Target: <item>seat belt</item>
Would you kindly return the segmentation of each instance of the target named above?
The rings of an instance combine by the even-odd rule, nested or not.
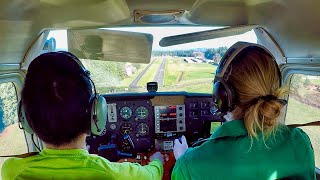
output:
[[[311,126],[320,126],[320,121],[315,121],[311,122],[302,124],[290,124],[286,126],[297,128],[296,127]]]

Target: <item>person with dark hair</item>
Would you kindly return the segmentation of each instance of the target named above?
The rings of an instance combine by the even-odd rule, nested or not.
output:
[[[24,109],[27,122],[36,135],[43,141],[45,148],[39,154],[25,158],[11,158],[6,161],[2,168],[2,180],[17,179],[118,179],[161,179],[163,170],[163,156],[158,152],[150,157],[150,163],[146,166],[130,163],[113,163],[99,156],[89,154],[86,148],[86,136],[91,133],[91,113],[92,99],[95,95],[94,86],[79,60],[73,54],[66,52],[49,52],[41,55],[34,59],[29,66],[22,92],[21,105]]]
[[[274,58],[268,50],[261,46],[254,44],[239,42],[234,45],[226,52],[217,68],[214,82],[213,95],[213,99],[216,105],[216,114],[224,117],[227,121],[217,129],[207,141],[200,146],[190,149],[184,136],[181,142],[175,139],[174,154],[177,161],[172,174],[172,180],[224,179],[315,179],[315,167],[314,154],[311,143],[307,134],[298,128],[289,127],[279,123],[282,108],[286,105],[285,100],[279,99],[289,93],[289,88],[281,85],[281,74],[277,64]]]

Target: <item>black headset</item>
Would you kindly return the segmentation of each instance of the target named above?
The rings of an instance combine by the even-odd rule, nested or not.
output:
[[[91,88],[93,92],[88,102],[86,113],[89,113],[89,115],[91,123],[91,133],[97,135],[104,135],[106,131],[105,129],[107,118],[107,104],[105,98],[96,92],[96,89],[94,84],[91,78],[90,77],[90,72],[86,69],[78,58],[74,55],[68,52],[63,51],[59,51],[57,52],[49,52],[52,53],[59,53],[67,56],[71,59],[72,59],[79,65],[80,71],[80,76],[84,78],[84,80],[89,81]],[[34,132],[28,123],[23,103],[23,99],[21,99],[18,106],[18,115],[19,127],[25,131],[30,134],[34,134]]]
[[[276,66],[279,77],[279,87],[281,87],[281,73],[276,61],[274,57],[271,52],[264,47],[260,45],[251,43],[243,42],[238,42],[230,47],[226,52],[222,58],[216,71],[215,77],[213,83],[214,83],[213,88],[213,100],[215,107],[212,113],[222,116],[226,114],[228,111],[232,111],[235,107],[235,103],[237,102],[237,98],[233,88],[230,84],[227,83],[229,77],[232,72],[232,68],[237,68],[232,66],[232,65],[240,54],[246,50],[251,49],[259,49],[264,51],[272,57]]]

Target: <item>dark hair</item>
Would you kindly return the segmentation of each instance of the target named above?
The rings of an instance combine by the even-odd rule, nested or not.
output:
[[[56,146],[60,146],[71,142],[81,134],[90,132],[90,122],[89,101],[92,94],[92,86],[88,78],[83,76],[82,70],[78,63],[74,60],[75,56],[67,52],[49,52],[41,55],[34,59],[29,66],[22,92],[22,102],[24,106],[28,123],[41,140],[45,142]]]

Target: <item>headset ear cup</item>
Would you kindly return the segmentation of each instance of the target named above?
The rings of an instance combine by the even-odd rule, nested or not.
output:
[[[92,104],[91,117],[91,132],[96,135],[98,135],[100,136],[105,134],[105,129],[107,118],[107,104],[105,98],[102,96],[97,94],[93,100]]]
[[[224,85],[222,82],[219,81],[215,83],[213,89],[214,103],[216,104],[218,111],[222,113],[226,113],[228,110],[228,103],[229,99],[228,98],[228,94]]]
[[[21,102],[21,100],[18,105],[18,120],[21,125],[21,129],[22,129],[28,133],[30,134],[34,134],[34,132],[30,126],[27,120],[25,111],[24,107]]]

